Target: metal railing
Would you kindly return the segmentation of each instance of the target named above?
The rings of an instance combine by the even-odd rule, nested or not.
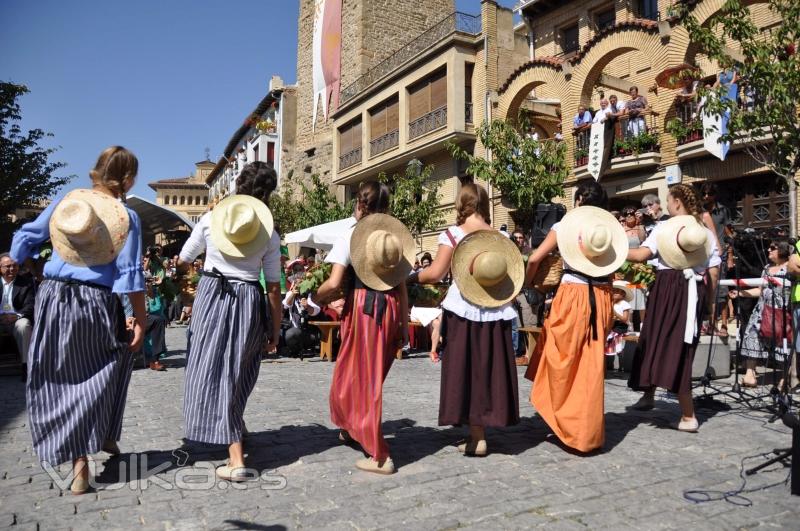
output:
[[[399,145],[399,128],[376,138],[370,141],[370,155],[373,156],[384,152]]]
[[[443,39],[455,33],[462,33],[470,35],[481,34],[481,17],[459,12],[455,12],[428,29],[379,63],[342,90],[340,96],[340,105],[343,105],[380,79],[398,70],[400,66],[430,48]]]
[[[468,123],[473,123],[473,106],[472,102],[465,102],[465,122]]]
[[[650,113],[636,117],[624,116],[618,118],[615,127],[615,139],[612,148],[612,158],[661,151],[658,142],[657,116]]]
[[[339,170],[343,170],[351,167],[361,162],[362,158],[362,151],[360,147],[359,147],[340,155],[339,160]]]
[[[444,105],[420,117],[409,123],[409,139],[413,139],[440,128],[446,126],[447,122],[447,106]]]
[[[573,131],[573,145],[574,163],[575,167],[588,165],[590,137],[590,128]]]

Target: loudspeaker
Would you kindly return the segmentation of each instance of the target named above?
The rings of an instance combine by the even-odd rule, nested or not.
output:
[[[545,203],[536,205],[534,221],[531,242],[532,247],[538,247],[542,243],[554,224],[562,219],[566,212],[566,208],[563,204]]]
[[[722,379],[731,376],[731,345],[736,341],[731,337],[729,344],[725,344],[718,338],[714,336],[711,348],[711,362],[709,366],[710,379]],[[701,336],[700,341],[696,349],[692,367],[692,380],[699,380],[704,376],[708,362],[709,354],[709,344],[712,340],[712,336]]]

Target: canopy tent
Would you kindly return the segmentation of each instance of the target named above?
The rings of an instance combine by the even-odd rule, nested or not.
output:
[[[172,239],[179,239],[177,234],[179,231],[185,240],[194,227],[194,223],[179,213],[137,196],[127,196],[127,206],[137,213],[141,221],[142,227],[142,238],[144,246],[153,245],[155,241],[155,235],[162,234],[172,236]]]
[[[308,247],[323,250],[330,250],[336,240],[344,234],[355,225],[356,219],[352,216],[348,218],[311,227],[290,233],[285,236],[285,242],[288,244],[297,244],[301,247]]]

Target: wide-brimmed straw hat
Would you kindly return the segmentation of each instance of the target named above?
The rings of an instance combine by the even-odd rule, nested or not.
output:
[[[495,230],[480,230],[467,235],[457,245],[453,255],[451,268],[454,280],[464,298],[471,303],[486,308],[500,307],[514,299],[521,290],[525,275],[522,255],[516,245],[507,237]]]
[[[657,228],[656,242],[658,249],[659,259],[672,269],[681,270],[705,265],[711,256],[713,243],[708,236],[708,230],[692,215],[679,215],[671,218],[661,223]]]
[[[358,221],[354,227],[350,245],[351,261],[356,274],[363,284],[374,290],[387,291],[399,285],[409,274],[412,269],[415,257],[415,247],[414,240],[410,232],[397,218],[384,214],[370,214]]]
[[[86,189],[78,189],[70,192],[60,201],[53,211],[49,224],[50,236],[54,249],[65,262],[74,265],[85,267],[104,265],[114,261],[124,246],[128,236],[129,226],[129,216],[125,207],[120,201],[109,195],[98,191]]]
[[[592,277],[605,277],[615,272],[626,261],[628,249],[628,241],[623,228],[610,212],[593,206],[581,206],[572,210],[562,218],[557,233],[557,245],[565,263],[571,269]]]
[[[613,289],[622,291],[624,294],[624,301],[630,302],[633,300],[634,296],[633,292],[629,285],[626,281],[622,280],[617,280],[613,282]]]
[[[247,257],[263,250],[272,235],[274,225],[272,215],[266,204],[252,196],[239,194],[226,197],[212,210],[210,224],[210,233],[212,241],[219,251],[226,255],[239,258]]]

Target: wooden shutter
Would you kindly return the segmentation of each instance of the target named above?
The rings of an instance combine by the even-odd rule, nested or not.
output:
[[[430,85],[430,107],[428,112],[439,108],[447,104],[447,83],[446,72],[442,71],[434,76],[431,80]]]
[[[396,98],[387,105],[386,110],[386,123],[387,133],[397,130],[399,127],[399,102],[397,98]]]
[[[352,128],[350,124],[348,124],[340,130],[340,146],[339,153],[343,155],[347,153],[352,150]]]
[[[409,117],[410,121],[413,121],[429,112],[430,110],[429,103],[430,87],[428,82],[426,81],[412,88],[409,95]]]
[[[351,140],[351,150],[353,150],[362,147],[362,124],[360,120],[358,122],[354,123],[352,127]]]
[[[382,105],[370,113],[370,139],[373,140],[386,134],[387,132],[387,124],[386,119],[387,113],[387,109],[385,105]]]

